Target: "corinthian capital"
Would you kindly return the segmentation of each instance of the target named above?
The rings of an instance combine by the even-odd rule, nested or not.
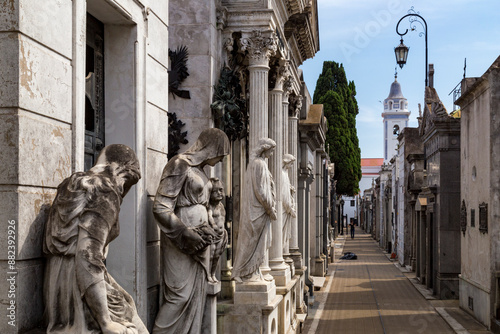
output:
[[[284,98],[286,98],[288,102],[288,99],[288,98],[293,91],[293,87],[294,81],[293,77],[291,75],[287,77],[283,84]]]
[[[277,50],[278,40],[276,33],[269,31],[264,32],[259,30],[254,30],[249,36],[243,37],[240,40],[241,51],[248,51],[249,61],[250,65],[268,65],[271,57],[274,56]]]
[[[293,117],[294,118],[298,117],[299,114],[302,107],[302,105],[303,97],[299,95],[300,96],[294,96],[291,96],[289,100],[290,104],[289,109],[289,117]]]
[[[278,73],[278,80],[280,80],[282,84],[284,95],[284,97],[288,97],[288,95],[292,92],[293,86],[293,78],[290,67],[290,61],[288,60],[282,59],[284,60],[280,60],[280,67]]]

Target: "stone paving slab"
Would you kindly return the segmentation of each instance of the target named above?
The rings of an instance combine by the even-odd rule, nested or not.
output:
[[[374,333],[396,333],[400,334],[417,333],[455,333],[436,311],[432,305],[416,290],[403,273],[391,263],[370,236],[358,231],[354,239],[346,238],[343,252],[353,252],[358,256],[358,260],[340,260],[336,253],[335,263],[331,264],[329,272],[325,283],[326,287],[316,293],[316,299],[319,303],[318,308],[313,317],[307,319],[302,333]]]

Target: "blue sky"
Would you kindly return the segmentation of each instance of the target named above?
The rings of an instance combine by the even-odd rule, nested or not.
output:
[[[388,96],[391,84],[394,80],[396,62],[393,49],[399,44],[400,38],[396,33],[395,28],[400,18],[405,15],[412,6],[427,22],[429,63],[433,63],[435,68],[434,85],[441,99],[449,112],[453,110],[452,97],[448,95],[463,77],[464,58],[467,58],[467,77],[480,77],[500,54],[500,0],[318,0],[320,39],[320,50],[313,59],[307,60],[301,67],[304,71],[305,81],[312,96],[324,61],[332,60],[343,64],[348,78],[356,83],[359,112],[357,119],[357,130],[360,143],[362,158],[383,158],[382,103]],[[398,67],[398,80],[401,84],[404,96],[408,99],[410,115],[410,126],[417,127],[418,103],[423,105],[425,72],[425,38],[418,35],[424,29],[417,23],[417,30],[408,32],[404,37],[404,43],[410,48],[407,63],[402,70]],[[400,25],[400,31],[410,27],[407,17]]]

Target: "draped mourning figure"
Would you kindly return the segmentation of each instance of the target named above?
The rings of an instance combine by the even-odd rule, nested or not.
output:
[[[289,178],[288,171],[292,166],[295,159],[294,155],[286,154],[283,157],[282,180],[282,186],[281,190],[283,211],[282,213],[283,229],[283,254],[289,254],[289,241],[291,237],[291,223],[292,219],[296,217],[296,209],[293,195],[295,191],[294,187],[291,184]]]
[[[161,232],[161,263],[162,273],[160,309],[155,322],[153,333],[200,334],[206,297],[206,292],[210,270],[210,245],[218,238],[218,234],[209,223],[208,208],[212,185],[203,168],[207,166],[213,166],[224,158],[230,152],[230,143],[224,132],[218,129],[211,128],[203,131],[195,143],[187,151],[172,158],[165,166],[156,195],[153,211]]]
[[[47,333],[106,333],[140,334],[148,332],[138,315],[132,298],[111,276],[107,271],[104,262],[108,246],[119,234],[119,216],[120,206],[124,197],[130,189],[141,178],[138,160],[133,150],[124,145],[109,145],[102,150],[95,165],[88,172],[78,172],[65,179],[58,187],[56,196],[50,210],[44,233],[43,250],[47,258],[44,285],[45,319],[47,324]]]
[[[274,182],[265,159],[271,156],[277,143],[267,137],[259,140],[258,145],[251,155],[244,179],[241,202],[241,214],[237,245],[232,273],[232,278],[239,282],[265,280],[259,268],[262,264],[265,258],[265,254],[271,243],[271,231],[270,227],[271,221],[276,220],[276,216]]]
[[[216,273],[218,262],[228,242],[228,235],[224,225],[226,212],[222,201],[224,197],[224,192],[223,183],[217,178],[211,178],[210,180],[212,184],[212,189],[210,197],[208,214],[209,218],[209,223],[216,233],[216,237],[213,241],[210,247],[210,271],[208,274],[208,280],[213,283],[217,283]]]

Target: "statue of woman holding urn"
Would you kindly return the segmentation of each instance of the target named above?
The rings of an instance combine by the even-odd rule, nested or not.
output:
[[[200,334],[201,329],[208,279],[207,275],[210,271],[210,246],[218,235],[209,223],[208,208],[212,185],[203,168],[207,166],[213,166],[224,158],[230,152],[230,143],[224,132],[218,129],[212,128],[203,131],[195,143],[187,151],[172,158],[165,166],[156,195],[153,211],[161,231],[162,294],[160,298],[161,306],[155,322],[153,333]]]

